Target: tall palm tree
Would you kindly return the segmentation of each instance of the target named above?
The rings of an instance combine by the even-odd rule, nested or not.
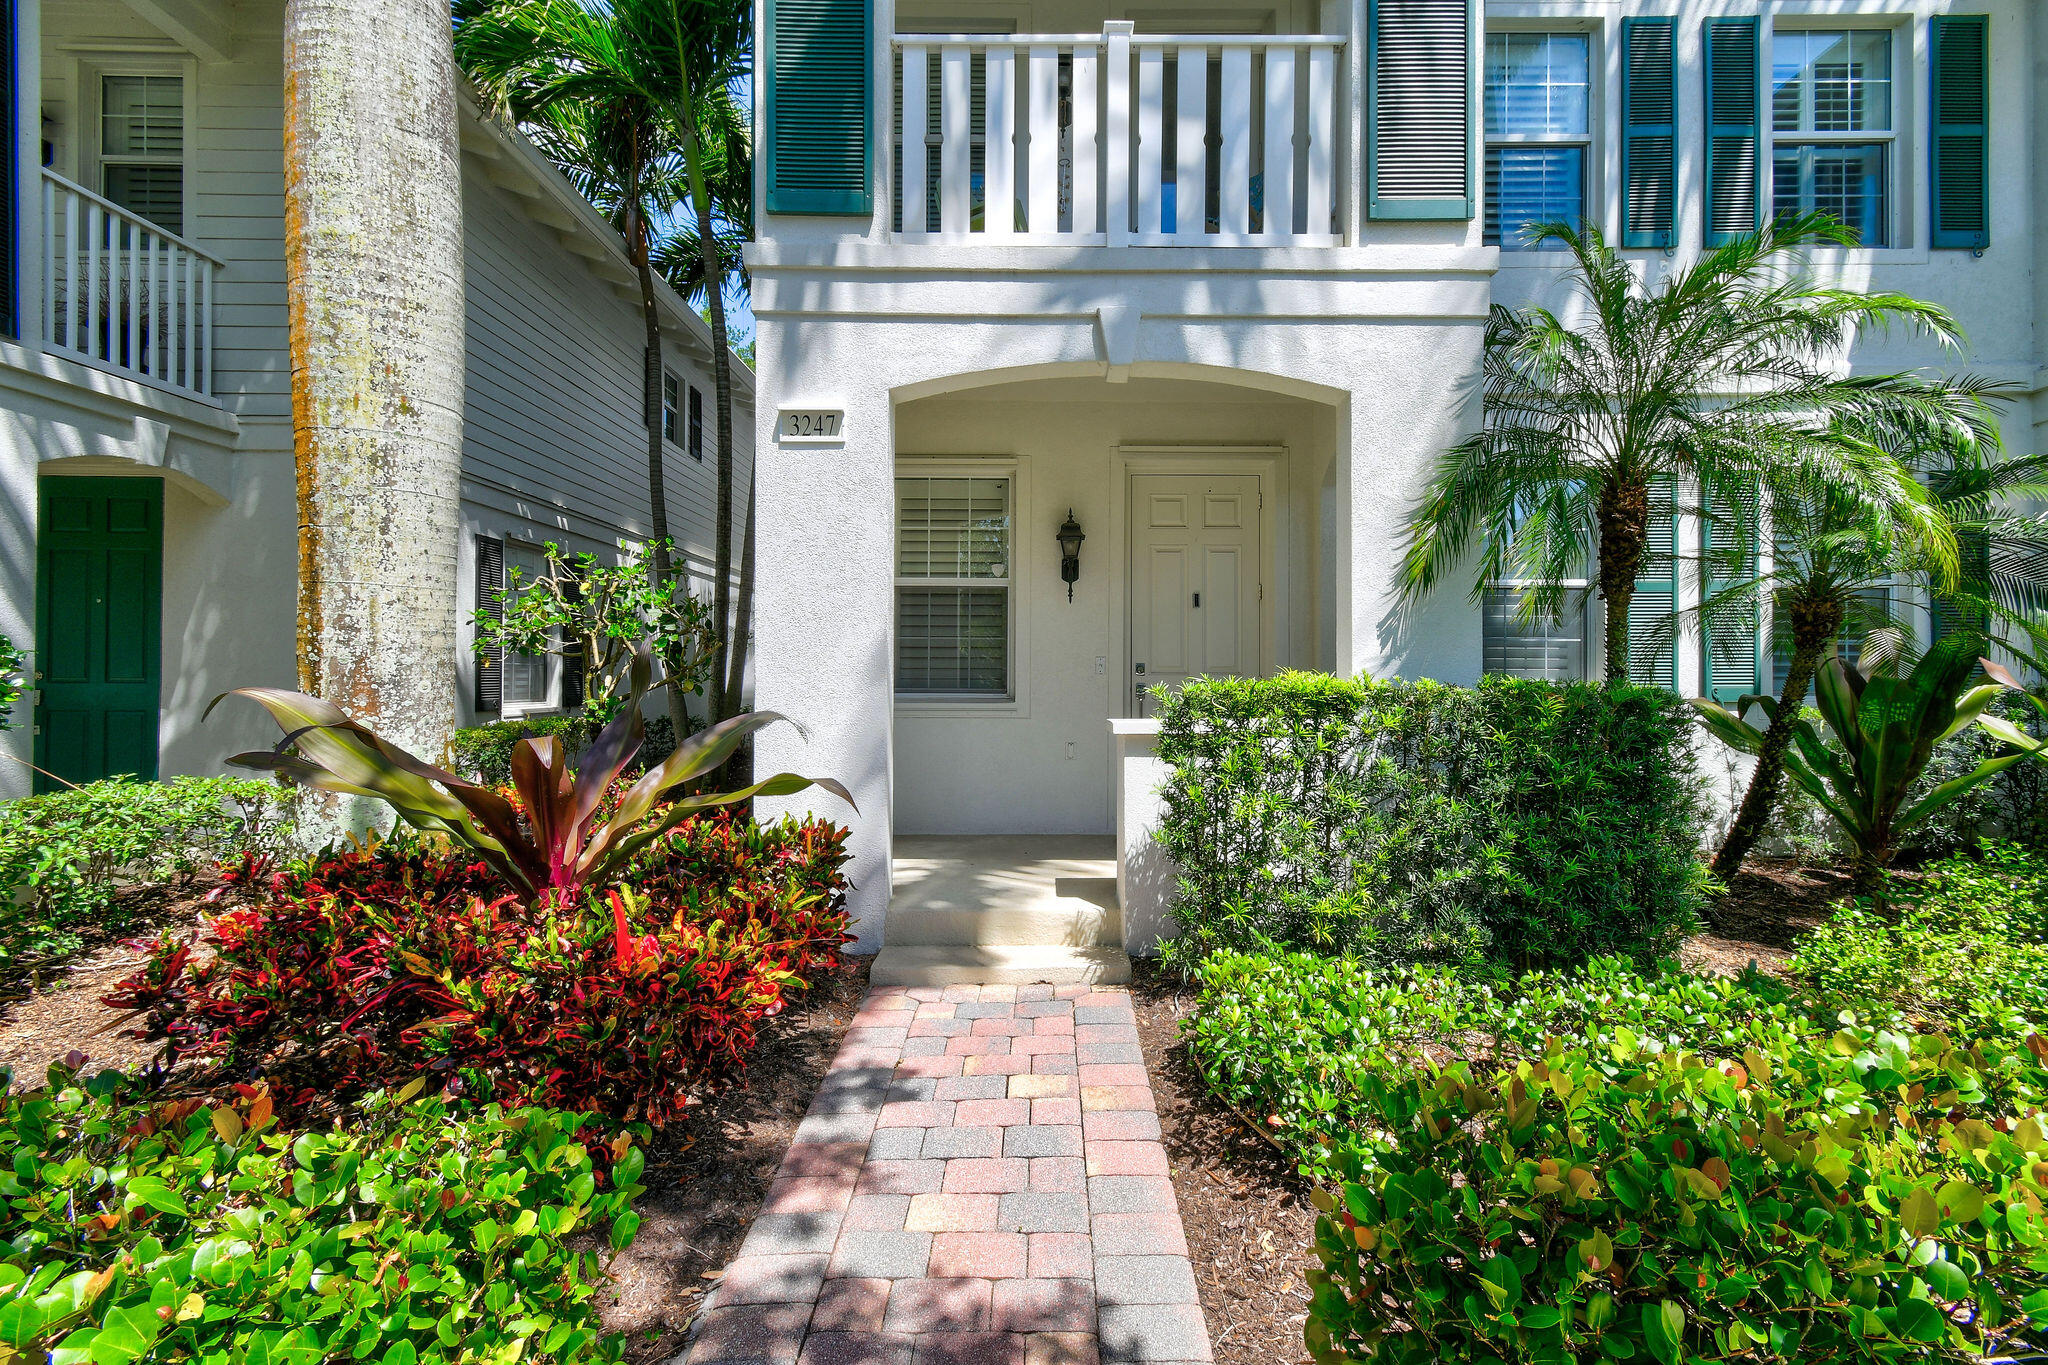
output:
[[[701,200],[712,133],[734,120],[732,91],[751,61],[751,9],[741,0],[455,0],[455,47],[460,60],[487,100],[528,129],[564,163],[580,169],[587,186],[609,187],[640,289],[646,340],[647,455],[653,547],[649,571],[663,590],[672,590],[674,576],[665,497],[661,423],[662,345],[653,256],[657,224],[676,209],[690,186]],[[720,316],[714,317],[714,381],[719,393],[719,522],[715,535],[714,587],[719,635],[726,638],[732,575],[730,361]],[[724,275],[714,238],[702,243],[705,276],[716,284]],[[680,700],[672,693],[672,715],[679,734],[686,731]]]
[[[1476,558],[1475,599],[1497,578],[1526,579],[1523,613],[1559,617],[1573,591],[1563,584],[1593,557],[1605,610],[1606,673],[1611,680],[1628,676],[1629,605],[1644,557],[1654,491],[1751,478],[1793,461],[1881,503],[1909,496],[1910,477],[1892,459],[1860,442],[1828,439],[1835,418],[1847,414],[1875,420],[1922,412],[1922,387],[1893,376],[1839,375],[1840,354],[1861,330],[1901,325],[1954,345],[1960,330],[1944,310],[1900,294],[1854,292],[1815,284],[1795,267],[1801,247],[1851,243],[1851,232],[1826,215],[1787,216],[1711,251],[1650,289],[1595,227],[1548,224],[1532,230],[1532,240],[1566,249],[1586,315],[1567,319],[1539,306],[1493,310],[1485,337],[1482,428],[1444,453],[1411,520],[1404,569],[1404,597],[1415,602]]]
[[[445,5],[431,0],[288,0],[284,15],[286,262],[301,532],[298,626],[301,689],[339,703],[415,753],[440,754],[450,738],[457,652],[456,588],[463,383],[463,255],[455,74]]]

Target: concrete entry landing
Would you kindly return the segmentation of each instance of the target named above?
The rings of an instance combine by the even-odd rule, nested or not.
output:
[[[916,985],[1121,982],[1129,980],[1129,961],[1122,950],[1122,924],[1117,898],[1114,840],[1107,836],[928,836],[898,838],[893,855],[893,892],[871,981],[876,985]]]

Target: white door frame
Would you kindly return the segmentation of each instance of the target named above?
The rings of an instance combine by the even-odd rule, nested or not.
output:
[[[1288,656],[1289,593],[1284,569],[1291,562],[1286,542],[1288,519],[1282,514],[1287,502],[1288,449],[1283,445],[1118,446],[1112,455],[1109,620],[1108,714],[1113,718],[1130,717],[1132,649],[1129,634],[1130,487],[1133,476],[1166,474],[1255,476],[1260,492],[1258,571],[1263,590],[1259,603],[1259,668],[1262,675],[1274,673],[1279,659]]]

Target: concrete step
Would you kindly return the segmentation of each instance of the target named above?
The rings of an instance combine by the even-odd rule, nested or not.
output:
[[[887,916],[886,941],[893,946],[1060,946],[1073,947],[1120,946],[1122,939],[1121,915],[1116,901],[1116,884],[1113,878],[1061,878],[1058,892],[1030,901],[1006,900],[973,909],[915,904],[893,906]]]
[[[1121,949],[1115,947],[928,945],[904,946],[891,942],[875,958],[870,974],[871,985],[936,986],[963,984],[1118,984],[1130,981],[1130,961]],[[893,938],[894,918],[889,923]]]

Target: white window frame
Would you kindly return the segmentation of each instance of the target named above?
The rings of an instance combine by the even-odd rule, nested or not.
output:
[[[663,439],[668,444],[680,448],[682,441],[682,379],[673,371],[664,369],[662,373],[660,416]]]
[[[1011,482],[1011,531],[1007,581],[1009,690],[1006,697],[977,693],[944,694],[895,692],[897,645],[895,637],[898,593],[904,587],[944,586],[956,580],[895,576],[892,581],[888,656],[895,709],[898,715],[1028,717],[1030,605],[1022,600],[1035,582],[1037,526],[1030,496],[1029,461],[1017,456],[899,456],[891,479],[891,565],[898,563],[898,530],[894,521],[896,479],[906,478],[1005,478]],[[957,580],[966,586],[990,586],[995,580]],[[1044,538],[1051,538],[1057,522],[1044,527]]]
[[[74,63],[73,84],[78,125],[72,159],[75,179],[94,193],[104,195],[104,169],[109,162],[103,149],[104,78],[111,76],[154,76],[179,78],[183,100],[183,124],[182,151],[176,162],[181,168],[181,229],[176,235],[187,241],[194,241],[195,202],[192,167],[194,131],[197,125],[197,61],[161,51],[94,50]],[[114,164],[139,163],[135,158],[115,157]],[[173,164],[166,158],[152,164]]]
[[[501,677],[501,717],[507,719],[557,712],[560,708],[561,684],[559,656],[551,652],[537,656],[521,654],[506,649]],[[547,552],[543,544],[507,535],[502,538],[506,602],[510,602],[515,593],[512,573],[516,558],[538,559],[544,574],[547,568]],[[537,699],[522,700],[511,697],[512,663],[514,659],[534,659],[540,659],[542,676],[541,696]],[[529,566],[521,564],[522,572]]]
[[[1562,579],[1563,586],[1581,597],[1577,610],[1581,621],[1579,646],[1578,677],[1560,681],[1586,681],[1595,678],[1595,650],[1597,638],[1594,601],[1589,591],[1592,581],[1588,576]],[[1526,579],[1488,579],[1484,591],[1490,594],[1499,591],[1518,592],[1536,585],[1540,580]],[[1482,675],[1487,673],[1485,666],[1486,640],[1485,601],[1481,601],[1481,651]],[[1523,675],[1501,672],[1503,677],[1519,677]]]
[[[1478,181],[1483,195],[1489,154],[1495,149],[1523,146],[1557,146],[1581,148],[1581,221],[1604,226],[1606,216],[1602,206],[1597,130],[1603,127],[1606,60],[1601,32],[1569,19],[1555,23],[1487,23],[1481,40],[1479,114],[1482,142]],[[1494,133],[1485,130],[1487,39],[1517,35],[1583,38],[1587,51],[1586,130],[1583,134],[1523,133]],[[1505,257],[1514,257],[1517,263],[1539,261],[1559,253],[1507,245],[1504,239],[1498,246]],[[1485,207],[1482,203],[1480,224],[1483,241]]]
[[[1885,242],[1878,244],[1857,241],[1851,251],[1891,251],[1910,247],[1906,207],[1907,169],[1904,159],[1910,152],[1900,128],[1911,107],[1910,64],[1914,56],[1913,28],[1895,23],[1844,23],[1834,14],[1809,11],[1775,16],[1763,37],[1766,44],[1759,120],[1770,137],[1760,174],[1764,217],[1775,214],[1777,152],[1780,145],[1795,146],[1883,144],[1884,148]],[[1797,130],[1779,131],[1775,124],[1775,49],[1780,34],[1880,33],[1887,37],[1890,55],[1888,86],[1890,110],[1888,129],[1881,131],[1826,132]]]

